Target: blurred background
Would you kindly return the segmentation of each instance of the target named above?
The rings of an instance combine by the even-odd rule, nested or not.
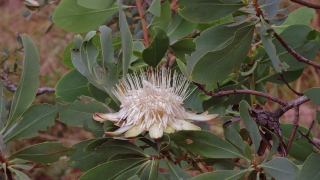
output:
[[[54,87],[62,76],[70,70],[61,63],[62,59],[61,55],[67,45],[72,41],[75,34],[67,32],[54,25],[49,33],[45,34],[51,23],[47,18],[54,10],[57,4],[56,3],[46,7],[39,12],[33,11],[30,19],[26,17],[30,15],[26,13],[27,9],[24,5],[22,0],[0,0],[0,46],[7,48],[11,53],[15,48],[20,46],[16,38],[17,33],[21,35],[25,33],[29,35],[37,47],[40,55],[40,87]],[[31,139],[15,141],[11,146],[11,152],[22,149],[28,144],[34,144],[47,141],[60,141],[66,146],[71,146],[76,143],[83,140],[93,138],[92,134],[83,130],[80,128],[68,127],[56,120],[56,125],[45,132],[39,132],[39,136]],[[78,179],[83,173],[77,169],[74,169],[66,164],[67,158],[46,167],[41,167],[25,172],[33,179],[38,180],[69,180]],[[320,87],[320,71],[308,66],[304,71],[303,75],[295,82],[290,84],[300,93],[307,89],[314,86]],[[316,114],[315,109],[320,109],[309,102],[300,106],[300,125],[308,128],[311,123],[315,118]],[[268,83],[267,88],[269,94],[280,98],[286,101],[290,101],[298,97],[288,89],[286,85],[279,85]],[[36,103],[43,103],[54,104],[55,98],[55,93],[46,93],[36,98]],[[221,125],[222,121],[220,120],[209,122],[212,131],[222,136],[223,132]],[[320,32],[320,10],[317,10],[317,15],[312,21],[312,27]],[[286,113],[281,119],[281,122],[293,122],[294,116],[293,110]],[[264,107],[267,110],[273,110],[279,107],[279,105],[268,101]],[[288,0],[282,0],[280,6],[283,8],[295,3]],[[319,126],[317,125],[313,128],[314,136],[320,138]],[[23,56],[18,54],[9,58],[22,62]],[[19,77],[9,77],[15,85],[19,82]],[[315,4],[320,4],[319,0],[305,0]],[[300,7],[297,3],[289,10],[292,11]],[[9,101],[12,97],[12,93],[5,92]],[[320,53],[319,53],[315,60],[320,64]]]

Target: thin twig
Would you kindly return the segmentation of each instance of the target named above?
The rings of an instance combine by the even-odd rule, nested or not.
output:
[[[289,89],[297,95],[299,96],[303,96],[305,94],[301,93],[298,92],[290,86],[288,82],[284,77],[282,73],[279,73],[279,74],[281,78],[277,78],[282,81],[286,84]]]
[[[147,47],[149,47],[148,31],[147,29],[146,20],[145,20],[143,11],[141,2],[142,1],[138,0],[136,2],[138,8],[139,16],[140,14],[141,23],[143,31],[144,40],[146,48]]]
[[[11,90],[9,91],[15,92],[17,89],[17,87],[11,83],[11,82],[8,78],[8,74],[2,75],[0,73],[0,78],[4,80],[7,84],[5,86],[9,89]],[[36,96],[43,94],[46,92],[55,92],[55,89],[54,88],[46,87],[41,87],[43,88],[39,88],[37,92]]]
[[[313,140],[316,144],[320,145],[320,139],[316,138],[313,138]]]
[[[217,86],[219,91],[222,91],[220,86],[218,82],[217,81]]]
[[[318,64],[305,58],[293,50],[284,40],[280,35],[275,32],[274,31],[274,35],[286,50],[292,55],[300,62],[302,62],[312,66],[318,69],[320,69],[320,64]]]
[[[43,94],[47,92],[51,92],[51,93],[55,92],[55,89],[54,88],[46,87],[41,87],[43,88],[38,88],[38,90],[36,96]]]
[[[314,123],[314,121],[313,121],[309,129],[307,134],[306,134],[299,129],[298,130],[300,134],[300,136],[295,140],[299,140],[302,136],[306,138],[307,138],[308,142],[312,144],[318,149],[320,150],[320,146],[312,140],[309,136],[311,129]]]
[[[291,0],[291,1],[305,6],[316,9],[320,9],[320,5],[316,5],[311,3],[300,0]]]
[[[295,117],[293,125],[293,128],[288,142],[286,152],[288,154],[290,148],[294,138],[296,132],[299,125],[299,106],[297,105],[294,107]]]
[[[4,80],[7,84],[5,86],[13,92],[16,91],[16,86],[12,84],[10,80],[8,78],[8,74],[2,75],[0,73],[0,78]]]
[[[224,129],[225,128],[226,128],[231,124],[237,121],[239,121],[243,118],[239,117],[241,116],[237,116],[229,120],[222,125]]]
[[[194,84],[196,84],[200,90],[202,90],[205,94],[209,96],[216,97],[228,96],[234,94],[248,94],[261,96],[278,103],[283,106],[286,106],[287,104],[287,103],[278,98],[272,96],[268,94],[263,93],[258,91],[248,90],[234,90],[224,91],[220,91],[217,93],[211,92],[213,91],[208,91],[200,84],[194,82]]]
[[[318,69],[320,69],[320,64],[318,64],[305,58],[293,50],[284,40],[277,32],[274,32],[274,35],[286,50],[292,55],[300,62],[302,62],[312,66]],[[264,18],[263,14],[261,10],[257,1],[258,0],[253,0],[254,6],[255,4],[256,16],[258,17],[262,16]],[[291,1],[299,3],[304,3],[303,5],[312,5],[312,4],[305,2],[301,0],[291,0]],[[270,21],[266,20],[267,23],[270,23],[268,22]],[[313,5],[316,6],[313,8],[317,7],[317,5]],[[309,7],[311,6],[307,6]],[[319,6],[320,8],[320,5]]]
[[[302,96],[298,98],[287,103],[287,105],[276,110],[274,112],[278,111],[279,113],[278,117],[279,115],[279,117],[283,115],[283,113],[284,113],[293,108],[295,107],[293,106],[298,106],[310,100],[311,99],[307,98],[304,94],[304,96]]]

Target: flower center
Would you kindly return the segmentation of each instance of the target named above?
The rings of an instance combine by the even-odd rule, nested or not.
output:
[[[155,70],[150,75],[146,75],[138,78],[136,74],[127,77],[121,80],[121,84],[117,86],[117,91],[113,91],[121,103],[121,109],[118,113],[118,118],[124,121],[123,125],[140,125],[141,128],[146,129],[150,128],[150,126],[156,122],[159,122],[165,129],[169,123],[177,121],[174,119],[186,119],[187,115],[185,110],[182,105],[184,100],[188,94],[187,90],[189,83],[185,78],[174,72],[172,79],[170,73],[166,74],[162,71],[162,72]]]

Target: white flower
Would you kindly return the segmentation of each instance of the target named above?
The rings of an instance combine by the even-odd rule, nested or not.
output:
[[[176,72],[172,74],[169,72],[162,70],[151,70],[146,73],[142,71],[140,77],[135,73],[124,78],[120,82],[113,91],[114,94],[118,99],[121,102],[120,111],[116,113],[107,113],[109,114],[96,113],[93,117],[94,120],[102,122],[106,120],[114,121],[120,128],[113,132],[105,132],[109,135],[118,135],[125,132],[125,137],[130,138],[135,137],[144,131],[149,131],[150,137],[154,139],[162,138],[163,132],[172,133],[176,130],[199,130],[201,128],[185,120],[187,119],[192,120],[205,121],[214,119],[219,116],[216,114],[207,115],[207,111],[199,116],[195,111],[190,112],[186,112],[182,104],[189,94],[188,91],[188,87],[190,83],[186,78]]]

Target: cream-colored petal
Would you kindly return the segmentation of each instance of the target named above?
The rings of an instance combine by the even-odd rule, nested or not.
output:
[[[186,113],[191,114],[196,114],[198,112],[196,111],[189,111]]]
[[[164,132],[169,134],[171,133],[174,133],[175,131],[175,130],[172,126],[168,125],[166,129],[165,128]]]
[[[113,132],[106,132],[104,133],[111,136],[115,136],[123,133],[127,131],[133,127],[133,125],[131,126],[127,126],[121,127],[115,131]]]
[[[205,121],[212,120],[218,117],[220,115],[216,114],[203,115],[191,114],[187,114],[188,118],[187,116],[187,119],[199,121]]]
[[[201,113],[201,115],[208,115],[209,112],[207,111],[203,111],[205,112]]]
[[[149,134],[151,138],[156,139],[160,139],[162,137],[163,133],[163,128],[161,125],[159,128],[159,122],[155,122],[157,123],[152,124],[148,131],[149,131]]]
[[[174,128],[174,129],[178,131],[183,129],[179,126],[180,125],[175,122],[173,122],[169,124],[170,126]]]
[[[107,120],[114,121],[118,121],[117,114],[118,113],[110,113],[104,114],[100,113],[96,113],[93,115],[93,119],[97,121],[102,122]]]
[[[177,124],[179,125],[182,130],[201,130],[201,128],[195,125],[184,120],[175,119],[177,120]]]
[[[145,130],[142,128],[139,127],[141,126],[136,125],[134,126],[130,129],[124,134],[125,136],[125,138],[133,138],[137,136],[143,132]]]

